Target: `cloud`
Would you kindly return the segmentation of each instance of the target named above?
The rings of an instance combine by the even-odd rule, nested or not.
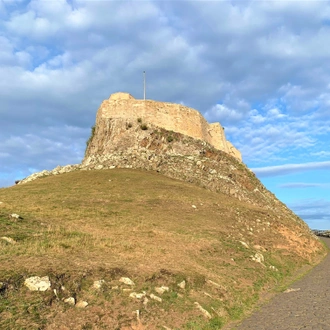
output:
[[[288,206],[304,220],[308,222],[310,227],[314,229],[314,228],[323,229],[330,229],[330,200],[322,199],[303,199],[305,200],[300,200],[293,203],[289,203]]]
[[[330,188],[330,184],[317,183],[313,183],[295,182],[291,182],[293,183],[289,183],[281,184],[278,186],[281,188],[299,188],[297,189],[306,188]]]
[[[326,161],[322,162],[314,162],[299,164],[290,164],[274,166],[270,166],[258,168],[252,168],[251,170],[259,177],[265,177],[274,176],[287,175],[292,173],[303,172],[301,171],[320,170],[329,170],[330,168],[330,161]]]

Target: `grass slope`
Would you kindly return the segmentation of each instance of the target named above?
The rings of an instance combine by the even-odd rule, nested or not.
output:
[[[271,228],[279,224],[275,213],[270,212],[218,193],[213,193],[188,183],[170,179],[155,173],[123,169],[119,170],[81,171],[40,179],[26,184],[0,190],[0,236],[12,237],[18,243],[12,244],[0,239],[0,329],[166,329],[218,329],[231,320],[239,319],[258,302],[260,293],[280,285],[285,278],[308,262],[307,258],[292,252],[288,249],[275,249],[274,246],[287,246],[287,240]],[[45,292],[30,292],[23,284],[26,278],[34,275],[50,277],[53,289]],[[79,309],[64,303],[63,299],[70,297],[90,303],[86,309]],[[118,281],[123,275],[130,278],[136,283],[133,289]],[[259,252],[263,254],[265,261],[261,264],[251,260],[251,256]],[[147,299],[133,299],[128,296],[133,291],[138,293],[145,292]],[[100,290],[92,289],[93,281],[102,279],[106,281]],[[196,301],[212,315],[208,320],[196,306]],[[170,288],[162,295],[155,293],[155,288],[163,285]],[[7,215],[18,213],[24,219],[15,221]],[[314,263],[325,251],[321,251],[319,256],[317,252],[309,262]],[[152,293],[162,298],[162,303],[150,298]],[[292,226],[285,219],[281,219],[281,226]],[[187,283],[184,289],[178,286],[183,280]],[[249,242],[248,249],[241,242]]]

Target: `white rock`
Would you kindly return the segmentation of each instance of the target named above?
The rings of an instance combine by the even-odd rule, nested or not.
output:
[[[146,296],[146,292],[139,293],[133,292],[128,296],[132,298],[140,299],[144,298]]]
[[[212,317],[210,313],[201,306],[198,302],[194,302],[194,303],[199,310],[201,311],[204,316],[205,317],[209,319],[213,318]]]
[[[69,298],[64,299],[64,302],[69,304],[70,305],[75,305],[75,299],[73,297],[69,297]]]
[[[115,169],[117,167],[115,166],[110,166],[109,169]]]
[[[184,279],[183,281],[178,284],[177,283],[178,287],[180,287],[181,289],[185,289],[186,283]]]
[[[1,237],[1,239],[11,244],[16,244],[17,242],[13,239],[9,237]]]
[[[196,205],[192,205],[192,208],[196,209],[197,208]]]
[[[244,246],[244,247],[249,248],[249,246],[246,242],[242,241],[239,242]]]
[[[276,272],[278,272],[278,270],[275,266],[271,265],[270,264],[269,269],[270,269]]]
[[[259,252],[258,252],[253,256],[251,256],[251,258],[252,260],[257,262],[260,263],[264,262],[264,256]]]
[[[99,164],[100,165],[96,165],[95,168],[97,170],[103,169],[103,165]]]
[[[150,298],[159,302],[162,302],[162,298],[159,297],[153,294],[150,294]]]
[[[163,286],[159,287],[156,287],[155,290],[158,294],[162,294],[166,291],[167,292],[169,291],[169,287]]]
[[[126,277],[122,277],[118,280],[121,282],[127,285],[134,286],[135,284],[130,278]]]
[[[78,308],[84,308],[88,306],[88,302],[84,301],[78,301],[76,305],[74,305]]]
[[[94,289],[100,289],[105,282],[104,280],[96,280],[98,281],[94,281],[93,286]]]
[[[14,213],[9,216],[12,218],[20,219],[20,216],[17,214]]]
[[[39,276],[33,276],[35,277],[31,277],[25,280],[24,285],[28,287],[29,290],[34,291],[45,291],[49,289],[51,285],[48,275],[40,278]]]

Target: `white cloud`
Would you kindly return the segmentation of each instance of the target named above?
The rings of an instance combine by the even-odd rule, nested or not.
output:
[[[322,162],[314,162],[298,164],[289,164],[274,166],[269,166],[258,168],[252,168],[251,170],[259,177],[275,176],[282,175],[286,175],[291,173],[295,173],[303,171],[316,170],[321,169],[325,170],[329,170],[330,168],[330,161],[326,161]]]

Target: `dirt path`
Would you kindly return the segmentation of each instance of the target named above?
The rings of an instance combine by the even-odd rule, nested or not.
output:
[[[292,284],[287,291],[277,295],[248,318],[241,322],[239,325],[226,327],[226,329],[245,330],[293,330],[297,329],[314,330],[330,330],[330,253],[324,260],[305,276],[298,281]],[[330,238],[322,238],[322,239],[330,249]]]

